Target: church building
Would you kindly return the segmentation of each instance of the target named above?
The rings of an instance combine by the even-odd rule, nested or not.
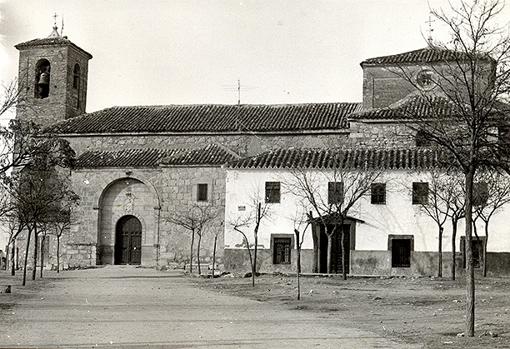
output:
[[[49,134],[67,139],[76,153],[77,161],[70,174],[73,188],[80,198],[80,205],[73,211],[71,231],[64,235],[62,257],[65,267],[117,264],[130,264],[147,266],[182,265],[189,263],[191,232],[178,218],[188,218],[195,209],[214,212],[202,235],[200,260],[206,265],[211,263],[215,235],[218,239],[217,262],[227,270],[246,270],[245,256],[241,255],[240,240],[225,222],[244,204],[249,186],[278,181],[282,160],[294,156],[309,156],[295,149],[310,148],[320,153],[332,148],[378,146],[384,154],[382,164],[392,177],[414,168],[427,158],[427,151],[416,146],[416,134],[404,126],[395,109],[413,108],[420,113],[428,112],[417,101],[409,84],[390,74],[385,67],[392,64],[405,64],[414,68],[419,83],[426,84],[428,71],[421,68],[423,63],[439,62],[447,58],[444,52],[429,47],[411,52],[365,60],[361,65],[363,72],[363,101],[359,103],[317,103],[270,105],[220,105],[216,104],[113,107],[86,113],[88,62],[93,56],[54,29],[49,37],[20,43],[15,47],[20,51],[19,78],[23,103],[18,106],[17,119],[31,120],[45,127]],[[350,273],[355,274],[387,274],[392,272],[388,253],[388,237],[410,240],[411,251],[424,251],[414,259],[425,261],[435,250],[434,235],[424,231],[427,224],[403,198],[387,194],[388,208],[378,207],[372,222],[365,217],[352,223],[350,239]],[[263,257],[260,271],[294,270],[292,227],[283,220],[286,212],[282,194],[282,205],[275,208],[275,221],[266,227],[260,240]],[[280,256],[289,267],[274,265],[275,248],[288,252],[288,257]],[[392,202],[405,208],[405,216],[400,223],[394,209],[388,206]],[[510,251],[510,246],[494,238],[494,251]],[[416,265],[412,273],[429,273]],[[306,240],[303,249],[312,249],[311,240]],[[309,262],[303,270],[313,271]],[[497,223],[494,229],[507,229]]]

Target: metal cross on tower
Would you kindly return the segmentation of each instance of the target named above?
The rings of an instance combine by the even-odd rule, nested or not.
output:
[[[424,22],[428,24],[428,36],[427,38],[428,44],[431,48],[433,45],[433,36],[432,36],[434,29],[432,26],[432,23],[436,22],[432,19],[432,17],[430,13],[429,16],[428,21]]]

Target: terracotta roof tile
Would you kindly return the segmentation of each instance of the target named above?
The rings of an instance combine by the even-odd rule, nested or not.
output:
[[[114,107],[87,114],[58,123],[49,128],[47,131],[64,134],[161,132],[234,132],[238,131],[247,132],[268,132],[322,130],[337,130],[347,127],[346,116],[359,109],[360,103],[320,103],[316,104],[260,105],[180,105],[158,106],[138,106]]]
[[[100,168],[123,167],[138,167],[155,168],[162,164],[170,166],[211,165],[222,165],[229,161],[233,161],[239,157],[217,145],[209,145],[203,148],[190,150],[186,149],[128,149],[116,151],[104,151],[98,150],[85,152],[77,159],[75,168]]]
[[[226,166],[233,169],[290,169],[294,168],[315,169],[330,169],[337,168],[360,169],[366,168],[390,170],[393,169],[411,170],[418,169],[428,169],[446,164],[446,156],[439,151],[428,148],[386,149],[372,148],[340,149],[298,148],[287,148],[265,152],[256,156],[244,158],[236,161],[231,162]]]
[[[349,115],[349,120],[403,120],[407,119],[411,120],[437,116],[446,116],[451,115],[455,109],[453,104],[449,102],[446,98],[438,97],[434,97],[427,99],[421,96],[412,96],[412,97],[404,99],[388,107],[384,108],[362,110]]]
[[[362,66],[367,65],[401,64],[410,63],[428,63],[443,62],[463,59],[467,59],[467,53],[456,51],[433,47],[427,47],[420,49],[393,55],[383,56],[366,59],[361,64]]]

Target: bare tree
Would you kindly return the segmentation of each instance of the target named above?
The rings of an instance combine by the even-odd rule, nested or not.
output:
[[[292,168],[290,178],[286,185],[290,192],[307,205],[312,214],[317,216],[309,218],[320,222],[328,239],[327,256],[327,272],[332,274],[332,253],[333,237],[339,232],[342,252],[342,274],[345,281],[346,277],[346,259],[344,241],[344,225],[349,213],[364,195],[371,190],[372,183],[378,179],[381,174],[381,170],[368,166],[367,162],[356,164],[348,160],[348,150],[336,150],[329,160],[330,166],[322,169]]]
[[[445,188],[451,192],[448,196],[451,199],[448,203],[450,208],[448,214],[452,227],[452,235],[451,239],[452,247],[451,276],[452,280],[456,280],[456,239],[458,228],[458,222],[465,217],[465,204],[462,177],[456,172],[452,172],[447,179]]]
[[[442,278],[443,264],[443,241],[444,225],[451,214],[452,202],[455,198],[453,197],[454,193],[450,186],[449,179],[447,174],[437,169],[430,169],[430,180],[426,193],[418,193],[426,199],[419,202],[418,203],[421,210],[436,223],[438,230],[438,269],[437,276]]]
[[[200,253],[200,246],[202,235],[208,224],[216,218],[218,213],[216,207],[210,204],[203,203],[205,204],[195,204],[190,208],[185,211],[171,213],[166,220],[191,232],[190,255],[190,265],[189,272],[193,272],[193,261],[195,234],[198,236],[197,255],[197,266],[199,275],[201,274]]]
[[[234,218],[228,223],[232,229],[241,234],[243,238],[243,242],[248,254],[251,268],[252,286],[255,287],[255,280],[257,272],[258,237],[259,230],[261,222],[265,219],[268,219],[270,215],[270,204],[267,199],[262,200],[259,190],[255,190],[253,195],[251,197],[247,215],[241,215]],[[248,238],[247,231],[252,228],[254,241],[253,246],[253,254],[252,256],[251,246]]]
[[[483,244],[483,254],[484,258],[483,267],[483,276],[487,277],[487,245],[489,237],[489,223],[492,217],[501,211],[503,207],[510,202],[510,182],[507,177],[496,172],[481,173],[477,178],[479,189],[475,194],[474,201],[479,205],[475,205],[475,214],[484,222],[485,236],[485,240]]]
[[[412,121],[406,125],[412,130],[419,131],[436,146],[445,151],[463,174],[465,191],[466,283],[467,300],[466,305],[466,336],[474,336],[475,293],[474,270],[472,249],[473,217],[473,182],[477,171],[481,168],[502,169],[509,172],[508,163],[509,144],[508,139],[498,141],[503,125],[507,131],[504,119],[510,110],[508,103],[510,87],[510,39],[505,24],[501,24],[504,3],[499,0],[460,0],[449,4],[448,10],[432,9],[431,14],[448,32],[450,37],[446,42],[435,41],[430,48],[436,59],[424,60],[420,65],[427,68],[427,72],[422,79],[416,79],[415,71],[406,66],[400,66],[394,71],[415,87],[416,93],[405,105],[396,110]]]
[[[305,210],[308,205],[302,203],[297,207],[296,214],[290,219],[293,221],[294,229],[294,233],[296,241],[296,246],[297,256],[296,267],[297,289],[297,300],[301,299],[300,275],[302,271],[301,260],[301,254],[302,246],[304,239],[306,233],[308,229],[312,222],[312,213],[310,212],[307,213]]]

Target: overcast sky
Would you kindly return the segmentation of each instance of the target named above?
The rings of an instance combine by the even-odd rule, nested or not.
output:
[[[60,0],[0,0],[0,80],[8,81],[17,75],[18,52],[13,45],[27,40],[49,36],[53,22],[52,14],[65,15],[64,35],[95,57],[90,61],[87,112],[115,105],[185,104],[192,103],[237,103],[236,89],[237,79],[241,80],[241,103],[285,103],[361,101],[362,73],[359,63],[364,59],[375,56],[397,53],[427,46],[421,34],[426,32],[429,6],[426,0],[269,0],[265,1],[191,0]],[[445,6],[445,0],[429,0],[431,7]]]

